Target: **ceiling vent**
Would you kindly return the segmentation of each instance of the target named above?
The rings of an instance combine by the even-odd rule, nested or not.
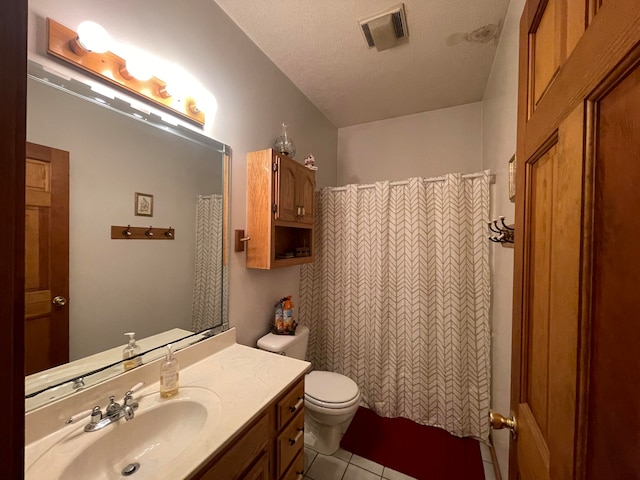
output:
[[[374,47],[379,51],[388,49],[404,43],[408,40],[408,33],[404,5],[401,3],[383,12],[359,22],[366,41],[370,48]]]

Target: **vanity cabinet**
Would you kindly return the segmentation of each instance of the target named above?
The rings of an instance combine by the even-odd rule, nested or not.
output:
[[[269,480],[269,457],[267,452],[263,452],[254,465],[242,478],[245,480]],[[216,477],[219,478],[228,478],[226,477]]]
[[[276,425],[277,435],[275,439],[275,459],[274,463],[276,471],[275,479],[302,478],[303,472],[303,465],[300,469],[300,457],[303,463],[304,429],[304,383],[302,379],[286,393],[276,404]]]
[[[271,148],[247,154],[247,221],[246,236],[251,237],[247,242],[246,266],[249,268],[270,269],[312,262],[314,251],[315,172],[285,155],[278,153]]]
[[[304,453],[302,452],[296,456],[294,460],[280,480],[302,480],[304,477]]]
[[[211,462],[198,474],[192,477],[193,479],[210,480],[228,479],[228,480],[248,478],[266,480],[270,478],[269,474],[270,438],[272,427],[271,412],[268,410],[261,413],[260,417],[238,435],[236,440]]]
[[[298,380],[295,384],[260,412],[256,420],[242,430],[228,446],[189,478],[201,480],[240,480],[301,480],[304,475],[304,434],[304,377]]]

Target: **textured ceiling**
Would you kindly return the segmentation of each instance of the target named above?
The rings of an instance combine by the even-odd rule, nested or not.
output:
[[[465,40],[465,35],[487,24],[501,25],[510,0],[404,0],[409,36],[408,43],[380,52],[367,46],[357,22],[400,3],[394,0],[215,0],[245,33],[326,116],[337,127],[341,127],[474,102],[482,99],[498,42],[472,43]]]

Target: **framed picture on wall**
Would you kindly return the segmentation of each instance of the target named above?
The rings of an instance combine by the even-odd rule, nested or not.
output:
[[[135,192],[135,203],[134,214],[137,216],[142,216],[153,217],[153,195],[143,193]]]
[[[508,165],[509,175],[509,197],[510,201],[515,203],[516,191],[516,158],[515,153],[509,161]]]

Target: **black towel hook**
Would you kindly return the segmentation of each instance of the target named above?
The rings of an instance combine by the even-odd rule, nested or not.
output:
[[[502,244],[504,246],[512,247],[515,240],[515,230],[513,225],[506,225],[504,216],[499,216],[498,219],[494,219],[488,222],[487,222],[489,229],[494,235],[489,235],[488,239],[493,242]]]

